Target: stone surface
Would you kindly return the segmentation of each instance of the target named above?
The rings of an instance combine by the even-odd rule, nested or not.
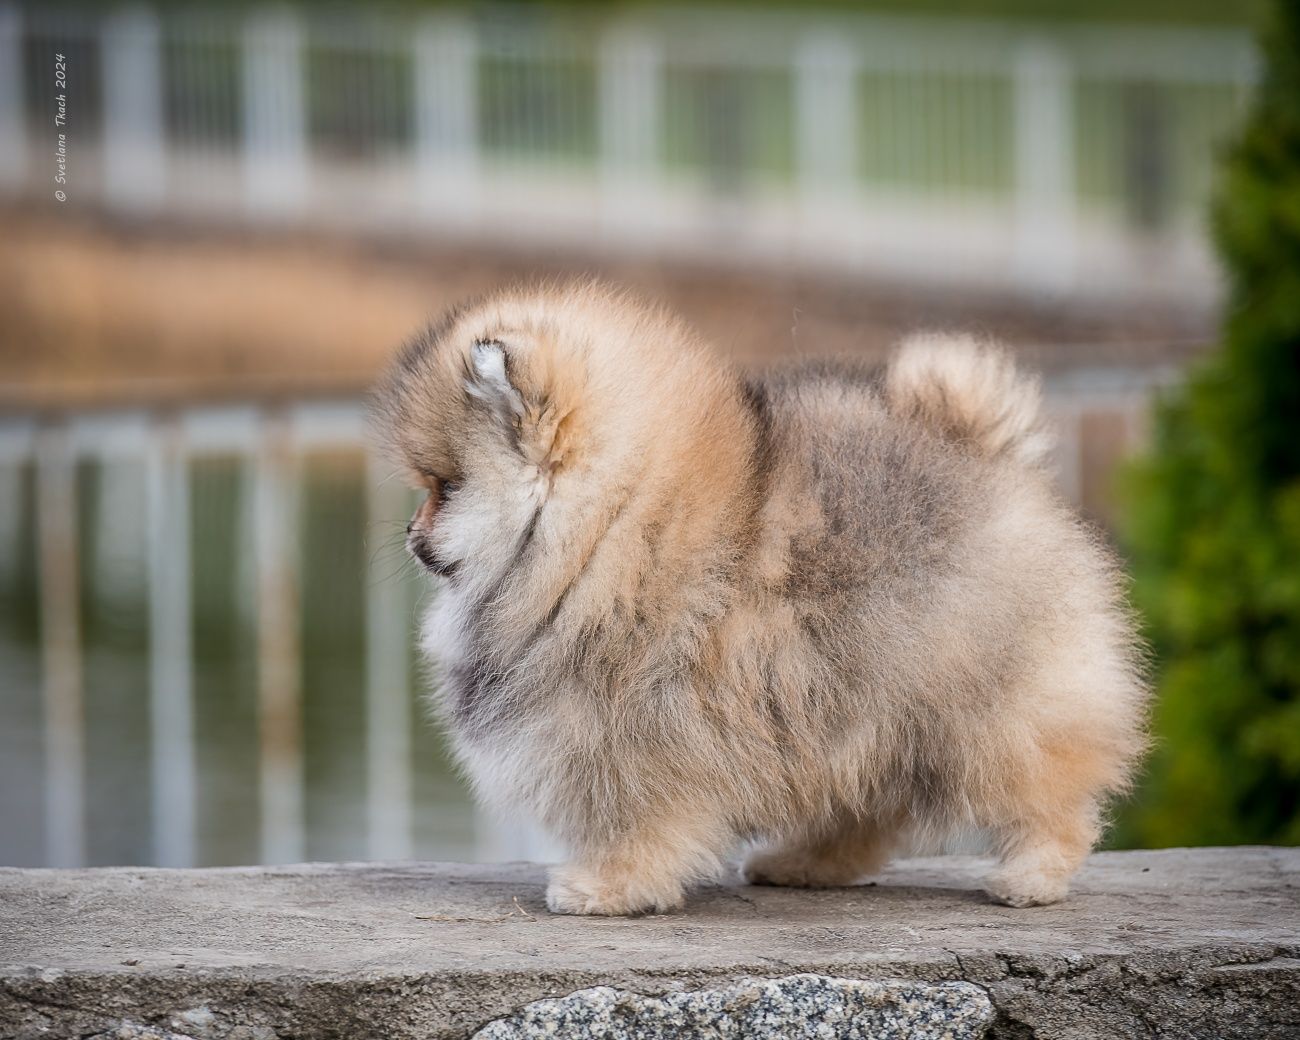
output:
[[[742,979],[729,986],[648,996],[608,987],[593,987],[566,996],[534,1002],[515,1014],[478,1030],[472,1040],[537,1040],[556,1036],[583,1040],[744,1040],[751,1037],[832,1038],[839,1040],[980,1040],[995,1015],[986,991],[967,983],[869,982],[804,973],[777,979]]]
[[[1058,906],[1019,910],[991,905],[977,887],[984,863],[960,857],[903,861],[866,887],[815,891],[719,886],[697,892],[680,913],[631,920],[553,917],[544,910],[544,869],[533,865],[330,865],[185,871],[130,869],[67,871],[0,870],[0,1037],[45,1038],[115,1036],[157,1040],[167,1033],[204,1040],[274,1040],[278,1038],[465,1038],[533,1002],[603,985],[646,996],[724,987],[743,977],[778,978],[806,972],[857,980],[968,981],[987,993],[997,1011],[990,1037],[1300,1037],[1300,849],[1238,848],[1097,854],[1083,869],[1070,899]]]

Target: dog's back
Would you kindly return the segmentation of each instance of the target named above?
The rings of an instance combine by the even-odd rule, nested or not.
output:
[[[1123,786],[1141,747],[1145,691],[1117,568],[1110,554],[1058,498],[1045,467],[1050,441],[1039,409],[1037,388],[1004,355],[968,340],[927,338],[906,344],[885,368],[819,362],[782,371],[764,385],[779,456],[786,460],[777,494],[803,504],[800,527],[790,535],[785,595],[799,623],[791,640],[810,672],[830,664],[834,673],[786,710],[814,712],[823,748],[812,743],[792,776],[819,770],[823,786],[845,793],[845,815],[898,820],[896,828],[938,837],[956,827],[983,827],[1014,846],[1022,829],[1051,828],[1071,836],[1061,863],[1083,854],[1097,835],[1102,798]],[[1049,902],[1062,880],[1059,868],[1052,883],[1012,881],[999,893],[1012,902]]]

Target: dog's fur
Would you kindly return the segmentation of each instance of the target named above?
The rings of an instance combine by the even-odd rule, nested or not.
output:
[[[877,870],[902,843],[975,830],[989,835],[999,860],[987,890],[1014,907],[1055,902],[1098,836],[1105,797],[1123,788],[1142,746],[1145,696],[1139,654],[1115,561],[1051,489],[1037,388],[999,351],[964,338],[914,338],[882,369],[816,361],[748,381],[710,352],[678,320],[597,285],[507,292],[453,313],[408,345],[376,394],[384,438],[428,496],[408,529],[411,552],[445,579],[426,620],[424,648],[437,667],[437,696],[459,758],[483,801],[530,812],[571,848],[571,862],[553,871],[547,902],[558,913],[621,914],[676,908],[689,882],[715,876],[738,845],[757,844],[743,869],[752,883],[845,886]]]

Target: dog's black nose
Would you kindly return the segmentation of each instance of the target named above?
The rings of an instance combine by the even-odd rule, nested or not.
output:
[[[407,522],[406,529],[406,534],[409,538],[413,530],[414,526],[414,520],[412,520]]]

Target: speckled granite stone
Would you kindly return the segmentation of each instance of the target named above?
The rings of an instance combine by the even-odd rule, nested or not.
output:
[[[477,1032],[473,1040],[529,1040],[558,1037],[580,1040],[741,1040],[745,1038],[780,1038],[784,1040],[963,1040],[982,1037],[995,1014],[985,991],[968,983],[929,984],[906,981],[862,981],[801,973],[779,979],[743,979],[725,988],[674,992],[659,996],[647,996],[603,986],[529,1004],[514,1015],[490,1024]]]

